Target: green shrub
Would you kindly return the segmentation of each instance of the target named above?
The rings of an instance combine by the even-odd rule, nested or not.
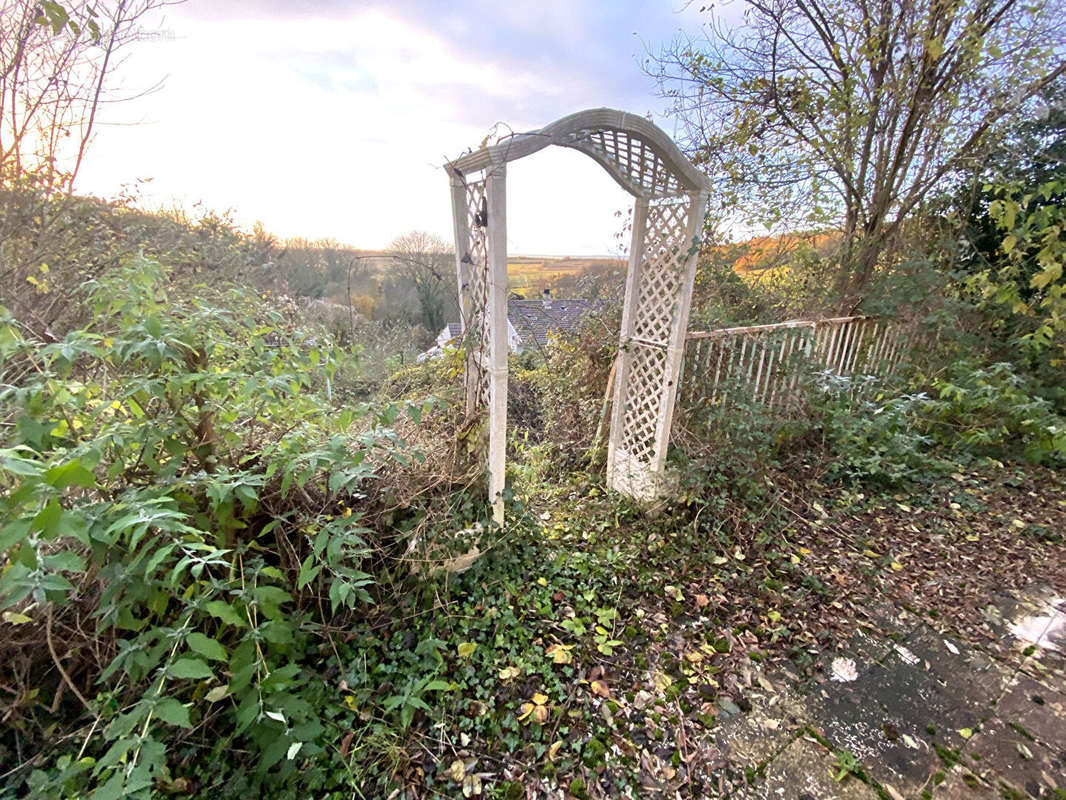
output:
[[[984,366],[965,360],[954,363],[946,375],[933,381],[934,397],[924,402],[923,423],[936,443],[951,453],[1002,459],[1020,458],[1033,463],[1053,463],[1066,456],[1066,420],[1055,413],[1051,402],[1040,396],[1040,388],[1010,363],[1002,362]]]
[[[827,461],[831,477],[890,485],[919,479],[941,472],[939,463],[929,458],[928,451],[932,441],[917,425],[921,417],[923,404],[929,399],[925,394],[905,394],[868,400],[852,398],[852,381],[839,379],[828,387],[816,407],[820,417],[823,439],[829,452]]]
[[[932,478],[980,459],[1021,460],[1041,464],[1060,463],[1066,455],[1066,420],[1055,413],[1052,403],[1040,396],[1040,387],[1006,362],[987,365],[965,359],[954,362],[945,372],[926,382],[927,391],[910,394],[883,393],[870,400],[855,400],[856,386],[845,378],[829,384],[816,403],[824,441],[830,453],[831,474],[837,477],[890,484]]]
[[[40,701],[10,708],[0,756],[13,755],[17,738],[33,796],[147,796],[170,781],[167,756],[195,730],[247,750],[251,785],[282,784],[309,763],[333,757],[325,748],[328,721],[312,701],[318,679],[304,663],[322,629],[372,601],[374,565],[383,549],[357,511],[366,484],[385,464],[415,455],[389,429],[400,408],[335,410],[317,389],[342,358],[322,333],[293,326],[245,294],[216,291],[218,306],[201,300],[169,301],[163,289],[166,273],[157,263],[140,258],[85,285],[93,323],[52,344],[35,340],[5,311],[0,322],[0,394],[4,424],[0,452],[0,605],[8,632],[0,645],[0,661],[13,667]],[[72,719],[89,727],[68,749],[27,757]],[[417,420],[424,408],[411,406],[408,413]]]

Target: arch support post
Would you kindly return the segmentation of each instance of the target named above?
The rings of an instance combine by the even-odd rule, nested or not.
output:
[[[608,454],[607,486],[641,500],[652,500],[672,491],[665,467],[683,358],[688,319],[699,250],[699,238],[707,196],[702,190],[677,196],[637,199],[619,346],[619,355]]]
[[[625,462],[627,455],[624,451],[620,452],[628,402],[627,389],[634,355],[632,343],[639,297],[649,203],[646,197],[637,197],[634,205],[631,242],[626,277],[612,405],[612,410],[607,459],[607,478],[608,486],[625,492],[624,481],[619,479],[619,457]]]
[[[504,162],[491,166],[486,179],[488,288],[487,297],[487,312],[489,348],[488,380],[489,430],[489,447],[488,470],[489,495],[495,522],[502,525],[504,521],[504,502],[506,447],[508,378],[507,256],[506,241],[506,168]]]
[[[658,464],[660,473],[664,465],[672,431],[672,424],[678,391],[680,387],[689,317],[700,246],[700,236],[707,204],[708,196],[703,193],[690,193],[688,219],[682,247],[681,283],[676,301],[676,310],[667,347],[666,369],[663,382],[660,409],[659,428],[656,433]]]
[[[470,221],[467,209],[467,187],[462,175],[453,171],[450,175],[451,196],[459,308],[461,329],[464,334],[469,326],[468,320],[471,308],[471,273],[473,265],[470,244]]]

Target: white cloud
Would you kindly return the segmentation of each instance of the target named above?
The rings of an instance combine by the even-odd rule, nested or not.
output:
[[[582,107],[615,104],[620,98],[602,77],[564,62],[527,67],[519,52],[508,57],[503,46],[487,52],[463,46],[455,31],[464,18],[420,23],[379,8],[291,18],[206,20],[177,8],[161,25],[167,37],[141,42],[120,76],[129,87],[143,86],[166,74],[165,86],[155,94],[109,110],[110,120],[141,124],[102,127],[81,179],[81,190],[112,195],[122,183],[151,177],[145,197],[158,204],[203,202],[209,209],[233,208],[238,222],[248,225],[257,218],[281,236],[331,237],[362,247],[382,247],[401,232],[419,227],[450,237],[449,185],[440,164],[481,141],[491,125],[500,119],[521,130],[539,126]],[[576,153],[543,151],[509,170],[509,246],[513,252],[590,254],[613,251],[621,222],[614,213],[628,206],[628,197],[592,162]],[[531,29],[546,25],[578,40],[581,29],[573,4],[558,0],[533,11],[507,6],[511,26]]]

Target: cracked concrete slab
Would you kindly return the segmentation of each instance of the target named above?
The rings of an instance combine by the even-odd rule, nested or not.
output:
[[[996,707],[996,717],[1013,726],[1054,751],[1066,753],[1066,697],[1025,674],[1017,674]]]
[[[809,737],[800,737],[777,756],[753,785],[732,796],[746,800],[876,800],[876,791],[853,775],[847,774],[836,780],[841,771],[834,754]]]
[[[1066,614],[1058,608],[1063,601],[1050,588],[1042,585],[1034,585],[1013,593],[995,596],[981,611],[995,638],[986,645],[993,654],[1004,661],[1017,666],[1030,656],[1036,654],[1050,660],[1055,667],[1062,667],[1062,657],[1066,650]]]
[[[836,649],[822,654],[820,682],[802,685],[806,695],[782,687],[780,675],[767,693],[758,695],[748,714],[737,714],[713,733],[734,772],[757,776],[752,785],[733,790],[731,797],[806,800],[876,796],[914,800],[965,798],[1063,798],[1066,792],[1066,669],[1058,626],[1064,602],[1040,586],[996,598],[988,618],[993,621],[999,643],[988,647],[967,646],[940,621],[940,631],[906,613],[879,629],[865,626]],[[870,785],[851,777],[834,780],[846,762],[865,775]]]
[[[994,719],[977,734],[966,750],[967,764],[974,773],[997,788],[1005,785],[1024,796],[1036,798],[1053,797],[1057,789],[1066,790],[1066,754],[1056,753],[1024,735],[1000,719]]]
[[[944,691],[950,693],[962,705],[981,714],[986,714],[1002,693],[1013,676],[1014,670],[982,652],[963,643],[950,634],[940,632],[927,627],[921,627],[894,649],[894,655],[904,661],[903,653],[910,653],[919,659],[919,665],[935,679]]]
[[[741,768],[755,769],[787,746],[801,728],[807,724],[806,708],[802,700],[782,685],[781,689],[771,695],[756,699],[748,713],[735,716],[720,724],[714,731],[717,746],[733,764]]]
[[[900,692],[891,686],[886,693],[884,681],[891,676],[883,666],[873,665],[850,683],[823,689],[821,696],[813,699],[813,718],[820,732],[834,748],[853,753],[876,781],[890,784],[905,795],[915,793],[927,784],[937,765],[936,753],[925,739],[924,722],[914,718],[910,708],[899,706]]]

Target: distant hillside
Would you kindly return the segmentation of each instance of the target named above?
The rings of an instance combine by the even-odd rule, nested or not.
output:
[[[620,287],[624,277],[626,263],[623,259],[600,257],[571,257],[515,256],[508,259],[509,289],[530,298],[549,288],[558,296],[577,296],[587,294],[600,285],[616,279]]]
[[[397,297],[388,297],[387,284],[396,280],[396,266],[388,251],[358,249],[331,242],[311,242],[292,240],[284,242],[276,275],[283,280],[277,288],[283,292],[344,302],[350,288],[353,295],[364,298],[363,305],[373,305],[379,314],[385,310],[381,307],[397,302]],[[508,259],[508,289],[531,299],[549,287],[557,297],[603,297],[620,294],[624,281],[626,262],[624,258],[511,255]],[[787,268],[800,248],[824,252],[838,239],[832,234],[814,233],[756,237],[743,242],[710,248],[705,255],[730,264],[737,274],[750,280],[765,278]]]
[[[804,249],[824,254],[839,241],[839,235],[830,233],[812,233],[810,234],[783,234],[775,236],[755,237],[739,244],[715,249],[720,252],[736,253],[733,269],[741,276],[787,267],[792,261],[799,250]]]

